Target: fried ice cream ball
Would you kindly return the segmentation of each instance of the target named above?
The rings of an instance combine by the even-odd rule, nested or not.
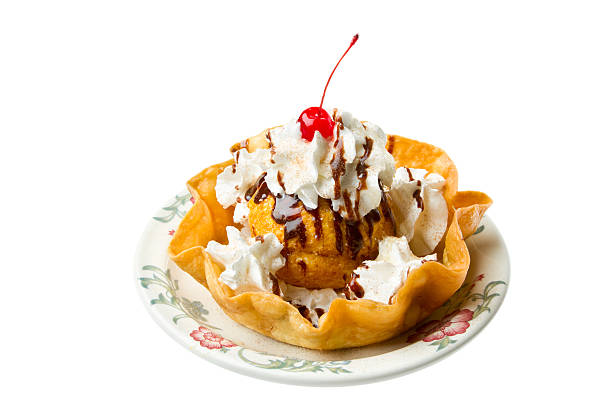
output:
[[[394,223],[385,201],[380,206],[358,221],[354,222],[347,221],[331,209],[329,200],[319,199],[318,208],[313,210],[307,210],[299,199],[290,195],[275,197],[268,192],[263,194],[259,191],[248,201],[249,215],[249,226],[252,236],[262,236],[267,233],[274,233],[284,247],[284,255],[287,261],[285,267],[276,272],[277,277],[292,285],[312,289],[331,288],[336,289],[343,288],[350,281],[353,270],[365,260],[375,259],[378,252],[378,242],[385,236],[394,234]]]

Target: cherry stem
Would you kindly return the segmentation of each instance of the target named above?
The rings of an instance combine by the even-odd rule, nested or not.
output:
[[[319,108],[319,110],[321,110],[328,86],[333,75],[342,60],[349,51],[357,41],[359,37],[359,34],[355,34],[350,44],[344,53],[338,61],[330,75],[325,86],[321,101]]]

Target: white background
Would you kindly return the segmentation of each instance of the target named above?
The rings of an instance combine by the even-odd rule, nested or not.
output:
[[[105,1],[2,1],[0,8],[0,141],[2,284],[1,385],[1,406],[244,406],[502,406],[542,404],[607,405],[611,359],[610,175],[612,126],[612,12],[608,1],[456,1],[398,5],[381,1],[244,3],[191,1]],[[450,153],[460,171],[460,188],[485,191],[496,200],[489,214],[504,234],[512,259],[512,277],[506,302],[490,325],[470,344],[446,360],[406,377],[360,387],[311,389],[274,384],[243,377],[201,360],[174,342],[149,317],[136,293],[132,261],[137,240],[150,215],[202,168],[228,158],[229,144],[295,117],[305,107],[317,105],[328,73],[356,31],[362,36],[331,81],[326,107],[338,106],[395,133],[436,144]]]

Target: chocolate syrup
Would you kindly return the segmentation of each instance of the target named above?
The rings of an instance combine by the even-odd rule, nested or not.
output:
[[[381,204],[382,214],[386,219],[391,221],[393,230],[393,235],[397,234],[396,233],[396,224],[391,210],[388,203],[385,191],[384,191],[382,183],[379,178],[379,185],[381,192]]]
[[[246,201],[250,201],[254,194],[259,190],[260,186],[265,183],[264,179],[267,173],[263,173],[251,187],[246,191],[245,196]],[[267,185],[266,188],[267,190]]]
[[[297,236],[302,247],[304,247],[306,243],[306,229],[301,216],[300,200],[294,195],[288,195],[283,193],[275,197],[275,204],[272,213],[272,218],[279,224],[284,224],[284,233],[285,241],[286,241]]]
[[[368,235],[370,236],[370,240],[372,239],[373,229],[373,224],[378,222],[381,220],[381,216],[379,211],[376,208],[372,210],[364,217],[368,227]]]
[[[303,274],[305,275],[307,270],[307,266],[304,260],[300,260],[297,262]]]
[[[414,181],[414,178],[409,167],[407,166],[405,166],[405,170],[406,169],[409,176],[409,180],[412,181]]]
[[[296,305],[297,308],[301,315],[305,318],[310,321],[310,312],[308,308],[306,306],[302,305]]]
[[[337,136],[335,141],[334,146],[335,151],[332,159],[330,164],[332,172],[332,177],[334,181],[334,199],[340,198],[341,190],[340,177],[345,174],[346,170],[346,161],[344,157],[344,148],[339,130],[343,128],[342,120],[340,118],[336,127],[337,131]]]
[[[342,231],[341,224],[343,220],[341,215],[337,212],[333,211],[334,221],[334,228],[336,240],[336,248],[339,253],[343,253],[343,236]]]
[[[420,194],[421,193],[421,189],[416,189],[413,194],[413,198],[415,199],[417,203],[417,207],[422,210],[424,209],[423,200]]]
[[[356,259],[357,255],[363,246],[363,238],[361,233],[359,229],[359,221],[356,222],[347,220],[345,222],[346,230],[347,244],[352,259]]]
[[[345,207],[347,214],[347,219],[351,220],[355,220],[359,217],[357,217],[353,208],[351,204],[350,196],[347,190],[342,191],[342,196],[344,201]],[[358,216],[358,211],[357,214]]]
[[[271,163],[273,164],[276,162],[274,161],[275,149],[274,144],[272,143],[270,130],[268,129],[265,136],[269,144],[269,146],[271,157]]]
[[[282,189],[285,190],[285,186],[283,181],[283,177],[281,172],[277,172],[277,180]]]
[[[325,310],[321,308],[315,308],[314,310],[319,318],[325,313]]]
[[[280,289],[278,281],[275,276],[274,276],[270,274],[270,279],[271,279],[273,284],[272,293],[276,295],[280,296]]]
[[[319,209],[318,207],[313,209],[306,208],[306,210],[313,218],[314,225],[315,229],[315,239],[319,239],[323,236],[322,221],[319,213]]]
[[[365,162],[369,157],[371,153],[373,145],[373,139],[366,137],[366,142],[364,146],[364,154],[362,155],[356,168],[357,176],[359,183],[356,193],[355,207],[354,211],[358,216],[359,212],[360,194],[361,190],[367,188],[366,182],[367,176],[367,168],[368,166]]]
[[[235,157],[234,162],[232,165],[232,173],[235,174],[236,172],[236,167],[239,159],[240,151],[241,150],[238,150]]]
[[[362,286],[358,283],[356,279],[360,277],[360,275],[353,272],[349,284],[347,285],[353,293],[357,298],[361,298],[364,296],[365,292]]]

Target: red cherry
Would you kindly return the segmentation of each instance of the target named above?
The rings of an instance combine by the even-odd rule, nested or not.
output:
[[[333,136],[334,122],[328,112],[319,107],[310,107],[303,111],[298,120],[301,128],[302,138],[310,142],[314,137],[315,131],[319,131],[326,140],[332,140]]]
[[[328,85],[338,66],[344,57],[360,37],[357,33],[353,38],[349,46],[338,61],[330,75],[325,86],[319,107],[312,107],[308,108],[302,112],[297,122],[300,123],[302,138],[310,142],[314,137],[315,131],[319,131],[323,138],[329,141],[333,139],[334,122],[328,112],[323,109],[322,106]]]

